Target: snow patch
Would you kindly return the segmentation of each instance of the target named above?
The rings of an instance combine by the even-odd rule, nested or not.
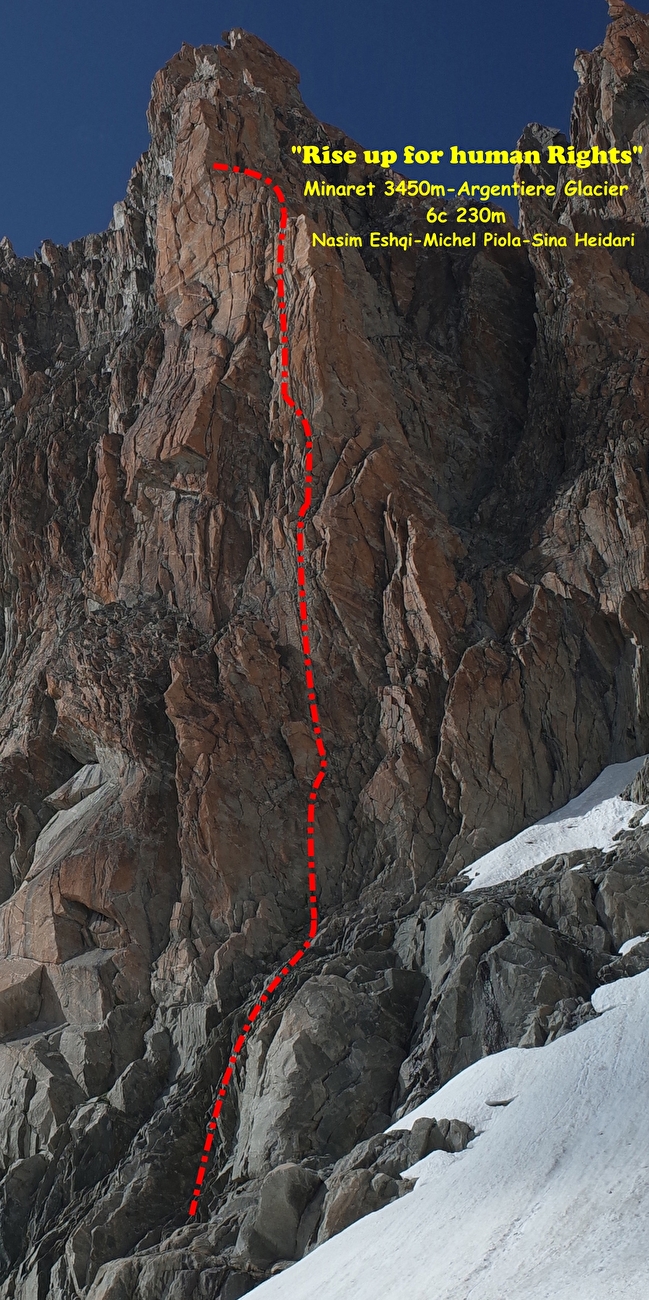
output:
[[[607,851],[614,847],[614,836],[628,826],[639,805],[619,798],[620,793],[633,779],[646,759],[642,756],[629,762],[608,766],[585,791],[561,808],[475,861],[468,869],[471,880],[465,893],[514,879],[558,854],[597,848]]]
[[[647,1294],[646,1224],[649,1207],[649,1127],[646,1123],[647,1061],[649,1057],[649,972],[600,988],[592,997],[594,1007],[605,1014],[540,1049],[510,1049],[476,1062],[393,1128],[409,1127],[423,1115],[462,1119],[483,1131],[464,1152],[451,1156],[436,1152],[413,1167],[415,1190],[374,1214],[368,1215],[256,1290],[260,1300],[454,1300],[639,1300]],[[506,1107],[487,1104],[508,1099]]]
[[[625,955],[637,946],[649,938],[649,932],[629,939],[618,949],[620,955]]]

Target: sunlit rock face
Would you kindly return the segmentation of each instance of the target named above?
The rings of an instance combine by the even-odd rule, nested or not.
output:
[[[452,899],[463,866],[579,793],[606,765],[647,752],[649,267],[647,217],[649,19],[617,1],[603,46],[579,57],[572,144],[644,148],[620,175],[629,190],[597,203],[564,195],[565,180],[595,176],[566,165],[520,168],[521,179],[555,184],[558,196],[523,200],[522,232],[567,236],[567,247],[371,248],[369,231],[425,229],[423,200],[384,195],[385,171],[364,164],[304,168],[291,144],[355,145],[304,108],[297,72],[256,37],[233,30],[223,46],[184,47],[153,81],[150,143],[106,232],[20,260],[0,243],[0,581],[4,611],[0,717],[0,1144],[7,1226],[0,1226],[1,1298],[165,1296],[165,1269],[188,1275],[182,1297],[239,1296],[272,1267],[268,1241],[254,1259],[251,1209],[270,1170],[281,1167],[288,1217],[277,1238],[298,1252],[318,1237],[324,1181],[346,1151],[373,1140],[394,1114],[486,1050],[542,1035],[577,1014],[601,967],[545,940],[553,997],[537,994],[546,967],[527,955],[531,986],[510,1005],[503,977],[496,1030],[491,994],[469,995],[465,977],[497,944],[528,951],[541,933],[495,904],[478,917]],[[242,175],[214,173],[213,161],[264,171],[287,195],[286,263],[292,390],[315,430],[313,505],[306,532],[312,655],[330,767],[318,806],[317,851],[323,938],[258,1031],[247,1076],[224,1113],[226,1143],[197,1241],[182,1228],[208,1103],[249,994],[306,932],[303,827],[308,785],[316,770],[303,682],[295,577],[295,524],[302,494],[302,434],[279,399],[281,360],[273,271],[279,208],[270,188]],[[614,223],[636,234],[635,247],[575,249],[574,232],[610,230]],[[451,1011],[426,1004],[445,961],[460,992]],[[350,1168],[371,1209],[398,1193],[372,1183],[367,1158]],[[434,971],[416,936],[436,915],[445,946]],[[305,179],[341,180],[350,196],[304,197]],[[525,148],[562,143],[559,133],[532,125]],[[420,918],[405,942],[397,912]],[[314,231],[342,237],[338,247],[313,243]],[[592,949],[612,958],[606,933]]]

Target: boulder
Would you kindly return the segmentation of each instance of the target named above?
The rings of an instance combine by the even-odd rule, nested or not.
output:
[[[241,1227],[232,1261],[251,1262],[254,1266],[264,1268],[281,1259],[292,1259],[296,1257],[298,1231],[300,1220],[308,1204],[322,1184],[321,1178],[313,1171],[293,1163],[286,1163],[278,1166],[267,1175],[262,1184],[258,1204],[248,1214]]]

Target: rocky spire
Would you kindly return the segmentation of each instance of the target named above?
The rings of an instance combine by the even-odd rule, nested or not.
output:
[[[639,11],[627,3],[626,0],[608,0],[609,14],[615,20],[623,17],[632,16],[642,16]]]

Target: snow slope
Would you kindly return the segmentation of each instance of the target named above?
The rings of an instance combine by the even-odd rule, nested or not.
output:
[[[485,1058],[446,1084],[433,1098],[394,1126],[404,1129],[422,1114],[461,1118],[483,1131],[465,1152],[452,1156],[437,1152],[414,1167],[419,1180],[413,1193],[355,1224],[256,1290],[259,1300],[461,1300],[645,1300],[649,1293],[649,1126],[646,1121],[649,1074],[649,976],[649,972],[597,990],[592,1001],[604,1015],[541,1049],[513,1049]],[[507,1106],[489,1107],[486,1102],[511,1100]]]
[[[607,767],[585,791],[563,807],[475,861],[468,869],[471,880],[466,892],[515,878],[557,854],[593,847],[608,850],[613,846],[613,835],[626,827],[638,806],[619,798],[620,793],[636,774],[644,762],[644,757]]]

